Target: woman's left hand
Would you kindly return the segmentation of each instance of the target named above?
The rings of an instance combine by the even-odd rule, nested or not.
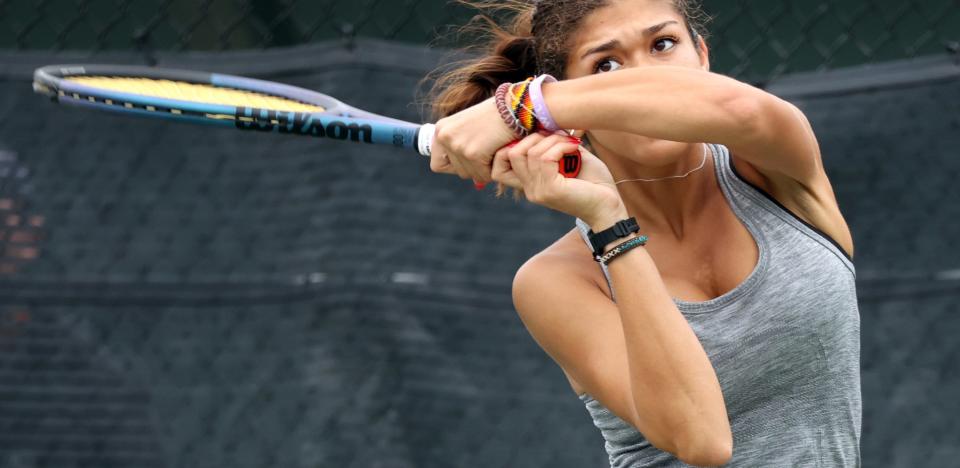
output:
[[[592,226],[602,224],[611,219],[615,221],[625,217],[626,210],[609,170],[599,158],[579,146],[580,140],[559,132],[552,135],[532,134],[517,143],[509,145],[498,151],[494,158],[492,175],[494,180],[510,187],[522,190],[528,201],[580,218]],[[582,168],[577,178],[567,178],[559,173],[559,164],[565,154],[580,153]]]
[[[431,170],[440,173],[456,174],[465,179],[472,179],[477,183],[484,184],[491,181],[491,167],[494,154],[505,145],[517,138],[500,116],[494,99],[490,98],[480,103],[442,119],[436,123],[431,159]]]

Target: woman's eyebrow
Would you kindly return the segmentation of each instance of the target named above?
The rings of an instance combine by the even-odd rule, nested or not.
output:
[[[592,54],[608,51],[616,48],[620,47],[621,44],[619,40],[614,39],[609,41],[598,46],[592,48],[588,50],[581,56],[581,60]]]
[[[614,39],[587,50],[581,57],[581,60],[592,54],[611,50],[621,46],[620,40]],[[645,37],[655,34],[671,24],[678,24],[680,23],[672,19],[645,29],[642,34]]]

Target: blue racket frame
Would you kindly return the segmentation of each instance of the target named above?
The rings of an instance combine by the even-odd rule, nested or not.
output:
[[[428,156],[433,133],[433,125],[421,125],[360,110],[324,94],[285,84],[231,75],[182,70],[135,66],[101,65],[52,65],[35,70],[33,89],[59,103],[127,114],[258,131],[297,134],[414,149],[423,156]],[[77,76],[109,76],[169,80],[256,92],[323,107],[326,111],[314,113],[286,111],[184,101],[114,91],[85,85],[64,79]]]

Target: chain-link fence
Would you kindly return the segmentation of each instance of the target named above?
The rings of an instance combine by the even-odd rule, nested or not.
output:
[[[277,80],[330,93],[362,108],[410,120],[418,119],[411,92],[445,54],[440,50],[366,40],[369,36],[423,44],[470,15],[463,9],[425,0],[372,1],[0,0],[0,85],[0,467],[380,467],[395,468],[604,466],[603,441],[559,370],[528,336],[510,302],[510,278],[520,263],[573,226],[566,216],[477,192],[457,178],[430,176],[425,161],[381,148],[105,116],[48,105],[29,91],[29,72],[36,66],[95,51],[127,64],[157,52],[231,49],[221,53],[166,54],[161,65],[256,75],[269,67]],[[855,238],[858,295],[862,320],[863,466],[952,466],[960,457],[959,401],[960,250],[954,240],[960,237],[960,84],[953,61],[940,57],[815,76],[782,76],[787,73],[940,53],[960,29],[956,0],[832,2],[709,0],[715,68],[745,78],[771,81],[769,90],[796,103],[813,123],[839,204]],[[266,47],[253,55],[232,50]]]
[[[30,54],[4,66],[22,68],[21,77],[0,80],[0,467],[378,467],[395,468],[604,466],[603,441],[560,371],[527,335],[510,302],[510,279],[521,262],[572,227],[572,220],[558,213],[476,191],[459,178],[431,176],[424,160],[382,148],[101,115],[45,103],[29,91],[30,62],[54,59]],[[862,326],[863,460],[868,467],[952,466],[958,458],[960,355],[960,249],[960,184],[960,83],[951,61],[940,56],[937,63],[894,65],[774,82],[770,89],[800,105],[813,124],[838,201],[853,234]],[[415,120],[409,91],[445,55],[440,51],[360,40],[359,58],[314,68],[302,66],[301,52],[315,55],[325,64],[341,52],[320,46],[264,51],[253,61],[243,52],[167,58],[169,66],[248,72],[267,63],[289,62],[281,81],[327,91],[365,109]],[[398,66],[395,55],[413,58]]]
[[[347,44],[356,36],[451,46],[453,25],[463,24],[474,12],[447,0],[11,0],[0,0],[0,49],[87,50],[141,49],[148,53],[153,50],[220,50],[268,48],[343,38]],[[747,80],[762,81],[790,72],[828,68],[940,53],[960,42],[960,2],[956,0],[875,0],[851,1],[765,0],[707,0],[705,8],[715,20],[710,29],[715,69]]]

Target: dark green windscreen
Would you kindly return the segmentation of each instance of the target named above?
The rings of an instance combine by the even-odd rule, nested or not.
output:
[[[192,0],[56,0],[40,2],[33,0],[0,1],[0,49],[61,50],[214,50],[272,48],[340,38],[365,37],[450,47],[449,32],[471,16],[473,11],[445,0],[347,0],[320,1],[296,0],[215,0],[200,2]],[[946,52],[946,43],[960,40],[960,5],[954,0],[873,0],[859,1],[755,0],[713,0],[706,2],[706,10],[715,19],[711,27],[714,69],[746,79],[761,80],[796,71],[838,67]]]

